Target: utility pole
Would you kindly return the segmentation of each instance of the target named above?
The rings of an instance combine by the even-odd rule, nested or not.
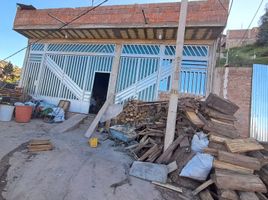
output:
[[[175,59],[173,65],[172,73],[171,88],[170,94],[169,105],[167,121],[165,138],[164,147],[164,151],[171,145],[174,140],[176,123],[177,113],[177,108],[179,95],[180,85],[180,81],[181,68],[183,51],[184,41],[185,30],[186,24],[187,14],[188,4],[188,0],[182,0],[181,4],[179,22],[177,34],[176,45]]]

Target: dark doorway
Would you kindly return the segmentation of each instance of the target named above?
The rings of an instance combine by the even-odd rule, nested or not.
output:
[[[111,73],[102,73],[96,72],[95,75],[94,81],[91,98],[90,105],[89,113],[92,113],[97,114],[98,112],[101,108],[104,103],[105,103],[108,89],[110,74]]]

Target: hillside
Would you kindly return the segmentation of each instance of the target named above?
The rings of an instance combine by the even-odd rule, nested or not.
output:
[[[236,66],[242,66],[256,64],[268,64],[268,46],[261,47],[256,45],[250,45],[243,47],[233,48],[229,50],[229,65]],[[221,66],[225,64],[225,59],[221,59]],[[224,54],[226,55],[226,51]]]

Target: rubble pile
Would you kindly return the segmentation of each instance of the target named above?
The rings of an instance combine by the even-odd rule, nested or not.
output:
[[[182,198],[207,200],[214,199],[219,199],[223,200],[232,199],[244,200],[249,199],[267,199],[266,195],[268,182],[268,167],[264,166],[268,163],[264,147],[253,138],[241,138],[237,130],[234,125],[236,121],[234,114],[240,108],[233,103],[214,94],[210,94],[205,102],[199,99],[187,98],[179,99],[177,111],[175,138],[173,142],[168,148],[164,150],[165,129],[167,121],[168,101],[148,102],[143,102],[134,100],[127,103],[123,111],[115,120],[117,124],[135,128],[136,137],[134,142],[128,143],[126,149],[131,152],[136,161],[133,164],[130,175],[135,176],[150,181],[158,186],[167,188],[179,192]],[[185,189],[193,191],[190,193],[184,193]]]

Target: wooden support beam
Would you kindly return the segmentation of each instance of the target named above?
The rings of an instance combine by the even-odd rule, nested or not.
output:
[[[118,76],[119,69],[120,57],[121,57],[122,45],[117,43],[115,51],[115,56],[113,60],[112,66],[112,70],[110,75],[109,86],[107,94],[107,97],[112,96],[113,96],[112,103],[114,103],[114,97],[116,89],[117,76]]]
[[[119,70],[120,59],[122,50],[122,44],[117,44],[116,47],[115,52],[115,56],[113,60],[111,74],[110,72],[110,76],[108,88],[107,97],[111,97],[111,104],[113,104],[115,100],[116,85],[117,81],[118,74]],[[106,122],[106,128],[110,127],[110,120]]]
[[[174,139],[176,122],[177,112],[178,97],[178,93],[180,86],[180,75],[182,58],[184,41],[185,30],[187,14],[188,2],[188,0],[182,0],[181,4],[180,13],[179,23],[177,35],[176,46],[176,50],[174,64],[172,72],[171,93],[169,103],[168,115],[167,120],[166,132],[164,146],[164,150],[166,150],[172,143]]]
[[[101,118],[111,103],[112,99],[111,95],[109,98],[108,96],[108,98],[102,107],[99,111],[95,118],[88,129],[85,134],[85,137],[90,138],[91,136],[94,132]]]

